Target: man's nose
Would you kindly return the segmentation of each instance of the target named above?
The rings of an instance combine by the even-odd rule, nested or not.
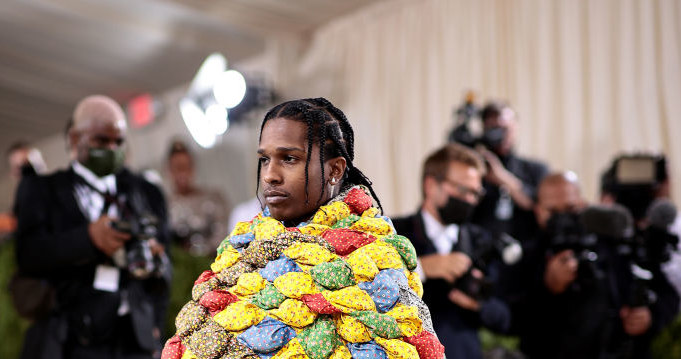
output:
[[[280,169],[276,165],[270,164],[261,168],[261,175],[264,182],[270,184],[278,184],[282,183],[283,179]]]

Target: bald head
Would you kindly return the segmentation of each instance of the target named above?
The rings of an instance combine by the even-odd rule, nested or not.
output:
[[[553,173],[544,178],[539,185],[537,203],[535,207],[535,213],[539,226],[543,228],[550,217],[555,213],[562,213],[569,212],[574,213],[582,209],[585,203],[581,196],[581,190],[578,181],[577,175],[573,172],[567,172]]]
[[[81,100],[77,105],[73,114],[73,129],[82,130],[92,124],[92,122],[105,123],[110,123],[120,127],[122,129],[126,129],[125,116],[123,111],[116,101],[104,95],[91,95]]]
[[[77,161],[83,164],[87,163],[90,156],[89,153],[91,149],[107,149],[117,151],[122,151],[122,147],[125,141],[126,129],[125,114],[119,105],[111,98],[101,95],[93,95],[85,98],[78,103],[74,111],[73,118],[73,125],[69,131],[69,141],[71,150],[75,153]]]

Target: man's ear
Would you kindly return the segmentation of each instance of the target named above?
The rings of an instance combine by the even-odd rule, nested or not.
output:
[[[429,200],[427,199],[432,199],[438,189],[439,185],[438,181],[433,177],[429,176],[425,176],[424,180],[423,181],[423,187],[424,201]]]
[[[347,163],[345,158],[341,156],[328,160],[327,163],[330,167],[330,171],[328,171],[330,178],[328,179],[335,178],[337,182],[342,180],[344,174],[347,166]]]
[[[69,141],[68,146],[69,150],[73,149],[73,148],[77,147],[81,137],[81,133],[73,128],[72,127],[69,131],[68,135]]]

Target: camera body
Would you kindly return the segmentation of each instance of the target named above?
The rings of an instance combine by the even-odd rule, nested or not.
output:
[[[162,255],[153,255],[150,241],[156,238],[158,231],[158,220],[154,215],[148,214],[144,214],[136,217],[132,216],[123,220],[113,221],[110,225],[116,230],[128,234],[132,237],[125,244],[125,253],[124,260],[117,263],[122,269],[127,269],[131,276],[137,279],[146,279],[152,277],[159,277],[163,275],[169,266],[169,261],[164,252]]]
[[[579,213],[565,213],[555,213],[548,221],[546,227],[548,255],[554,255],[564,250],[572,250],[578,262],[578,269],[577,278],[572,287],[577,291],[582,290],[585,286],[592,285],[596,279],[603,278],[604,275],[597,265],[598,257],[596,250],[598,239],[596,235],[590,232],[584,227],[582,219]]]
[[[449,143],[458,143],[474,149],[482,147],[494,152],[502,143],[507,134],[505,128],[493,128],[485,130],[480,108],[475,104],[473,95],[469,93],[466,98],[464,103],[454,112],[455,122],[455,126],[448,136]]]
[[[453,288],[457,289],[475,300],[487,300],[493,293],[494,285],[493,281],[486,277],[480,278],[474,275],[473,270],[475,267],[487,276],[490,264],[495,261],[501,261],[508,266],[516,263],[522,258],[522,248],[519,242],[506,233],[501,232],[486,238],[482,239],[476,242],[475,248],[471,254],[472,266],[466,273],[454,282]]]
[[[612,194],[616,201],[621,204],[629,210],[635,220],[641,220],[645,215],[646,211],[652,203],[661,184],[668,179],[666,164],[666,158],[662,155],[640,154],[627,154],[618,156],[604,173],[601,179],[601,192]]]

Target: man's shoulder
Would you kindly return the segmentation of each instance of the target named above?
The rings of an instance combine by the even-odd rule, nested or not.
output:
[[[530,158],[516,155],[514,158],[518,163],[525,167],[530,168],[546,168],[548,167],[546,163],[540,160],[534,158]]]
[[[121,172],[116,175],[117,180],[138,186],[143,190],[147,190],[160,191],[160,187],[156,184],[150,181],[143,175],[132,171],[126,168],[124,168]]]
[[[73,173],[70,169],[60,169],[51,173],[40,175],[31,175],[22,177],[20,187],[32,187],[39,186],[47,189],[46,184],[53,184],[58,185],[63,184],[72,183]]]
[[[418,218],[419,212],[417,212],[409,215],[398,217],[391,218],[393,224],[398,234],[402,234],[402,232],[412,232],[415,226],[415,222]]]

